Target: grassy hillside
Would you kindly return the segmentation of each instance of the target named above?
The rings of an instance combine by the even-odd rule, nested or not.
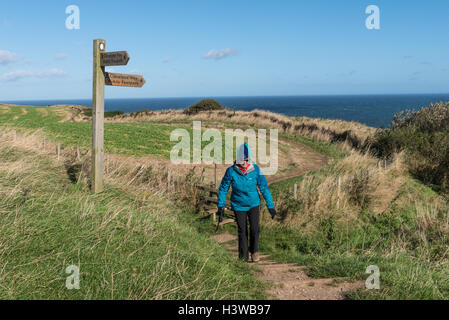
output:
[[[261,249],[275,257],[280,261],[309,266],[309,274],[315,277],[349,277],[355,279],[366,279],[365,271],[368,266],[375,265],[380,268],[381,290],[362,290],[351,294],[352,299],[449,299],[449,246],[449,206],[447,201],[432,190],[406,174],[399,159],[388,168],[379,168],[373,159],[353,154],[319,171],[275,184],[271,187],[280,213],[280,220],[274,223],[267,221],[262,228],[263,239]],[[298,187],[297,200],[293,194],[293,186],[296,182]]]
[[[9,243],[3,249],[2,259],[11,258],[0,277],[22,298],[29,291],[26,283],[30,279],[36,283],[40,274],[56,286],[52,290],[56,297],[90,297],[161,298],[258,298],[262,296],[261,286],[246,266],[235,261],[210,239],[210,222],[193,213],[199,196],[192,186],[193,180],[200,178],[193,173],[180,177],[174,190],[166,191],[168,172],[165,166],[133,162],[134,156],[153,155],[166,160],[172,145],[168,137],[174,125],[191,131],[192,120],[202,120],[205,127],[223,128],[278,128],[283,142],[279,148],[284,155],[293,152],[288,142],[304,144],[330,158],[329,164],[321,169],[274,183],[271,188],[279,215],[275,220],[263,218],[260,249],[281,262],[289,262],[308,266],[309,275],[320,277],[349,277],[355,279],[366,279],[365,269],[372,264],[380,268],[381,289],[352,292],[350,297],[356,299],[449,299],[449,206],[447,197],[418,181],[409,171],[406,154],[397,150],[384,162],[363,150],[377,130],[357,123],[283,116],[258,110],[250,112],[220,110],[188,115],[181,111],[149,112],[117,116],[105,124],[105,144],[108,152],[130,155],[123,159],[118,158],[108,166],[106,177],[108,184],[104,198],[87,193],[89,162],[87,158],[76,164],[69,154],[64,165],[54,163],[36,147],[39,143],[26,143],[32,136],[16,142],[1,153],[4,158],[0,179],[7,200],[0,203],[4,221],[1,229]],[[55,141],[90,147],[90,122],[61,121],[67,118],[67,109],[0,106],[0,125],[4,128],[14,128],[26,133],[35,130]],[[80,249],[85,263],[112,266],[99,274],[88,268],[89,280],[107,290],[72,293],[65,292],[63,261],[77,261]],[[151,294],[139,287],[131,294],[124,286],[134,265],[138,265],[139,283],[148,283],[152,270],[168,270],[152,274],[162,275]],[[79,169],[73,177],[67,179],[67,174],[74,165]],[[112,292],[112,277],[117,285],[121,281],[123,288]],[[44,296],[45,289],[41,287],[33,297]],[[17,281],[7,277],[20,271]],[[285,168],[283,173],[293,173],[295,168]],[[234,227],[226,225],[225,230],[235,233]],[[231,289],[239,281],[243,287]],[[298,192],[294,197],[293,188],[296,183]],[[39,171],[30,165],[36,161]],[[163,297],[156,292],[168,292]]]

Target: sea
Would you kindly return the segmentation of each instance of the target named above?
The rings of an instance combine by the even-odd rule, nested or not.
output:
[[[301,116],[330,119],[339,119],[349,121],[355,121],[377,128],[381,127],[386,128],[390,126],[394,114],[406,110],[417,110],[430,104],[449,100],[449,94],[398,94],[394,95],[321,95],[299,96],[262,96],[228,97],[196,97],[174,98],[141,98],[105,99],[105,107],[106,111],[120,110],[129,113],[144,109],[154,110],[183,109],[205,98],[215,99],[225,107],[236,110],[250,111],[256,109],[265,110],[290,116]],[[45,106],[59,104],[67,104],[92,106],[92,99],[62,99],[60,100],[37,100],[15,101],[0,101],[4,103],[26,105]]]

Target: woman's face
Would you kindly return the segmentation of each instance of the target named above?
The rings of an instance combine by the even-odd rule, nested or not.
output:
[[[244,160],[240,163],[238,164],[245,167],[248,165],[249,162],[249,160],[247,157],[246,159],[242,159]]]

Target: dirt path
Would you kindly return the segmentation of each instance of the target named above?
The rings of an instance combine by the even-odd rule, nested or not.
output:
[[[273,176],[268,176],[267,179],[268,184],[270,184],[301,175],[307,172],[317,170],[327,165],[329,159],[324,155],[315,151],[309,147],[299,143],[296,143],[285,140],[279,140],[283,145],[287,145],[289,149],[287,157],[283,162],[287,163],[290,169],[279,173]]]
[[[364,287],[364,281],[350,282],[345,279],[334,278],[324,279],[315,279],[308,276],[305,271],[306,267],[289,264],[279,264],[269,259],[269,255],[261,255],[258,263],[251,263],[256,270],[257,277],[271,285],[268,293],[271,299],[288,300],[342,300],[346,299],[346,292]],[[238,256],[238,244],[237,237],[226,232],[213,237],[216,241],[223,244],[227,250],[237,258]]]

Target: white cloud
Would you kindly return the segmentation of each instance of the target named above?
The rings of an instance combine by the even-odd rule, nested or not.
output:
[[[219,60],[227,57],[234,56],[238,54],[238,52],[236,49],[232,48],[227,48],[225,49],[219,49],[221,50],[212,49],[206,54],[202,57],[205,59],[210,59]]]
[[[168,57],[164,58],[162,62],[164,63],[168,63],[172,61],[172,59]]]
[[[45,78],[62,77],[67,75],[68,74],[64,71],[60,69],[52,69],[48,70],[40,71],[20,70],[6,73],[0,75],[0,81],[9,82],[11,82],[26,78]]]
[[[5,65],[10,64],[19,60],[19,59],[18,55],[12,52],[5,50],[0,50],[0,65]]]
[[[63,53],[59,54],[57,54],[54,58],[54,60],[64,60],[68,58],[68,55]]]

